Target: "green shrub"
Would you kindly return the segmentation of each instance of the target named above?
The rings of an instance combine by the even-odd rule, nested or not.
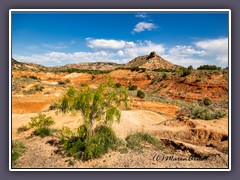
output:
[[[37,91],[42,91],[44,88],[42,85],[38,84],[34,86],[34,90]]]
[[[132,66],[131,71],[139,71],[141,69],[138,67],[133,67]]]
[[[191,118],[196,119],[196,118],[201,119],[207,120],[218,119],[224,117],[226,114],[226,112],[222,110],[217,110],[213,111],[212,109],[212,112],[209,108],[197,105],[194,105],[194,106],[190,108],[191,112]]]
[[[208,106],[212,104],[212,101],[210,99],[206,98],[203,100],[204,105]]]
[[[21,126],[17,129],[18,134],[19,133],[24,132],[30,129],[30,127],[26,125],[23,125]]]
[[[109,150],[114,148],[118,140],[113,130],[109,127],[103,125],[96,127],[94,131],[94,135],[90,138],[89,137],[88,131],[86,126],[85,125],[81,125],[75,134],[68,129],[67,130],[65,129],[63,133],[62,141],[61,141],[64,145],[64,149],[65,149],[68,155],[73,156],[76,158],[80,159],[87,160],[100,157],[104,154],[108,152]]]
[[[159,149],[161,149],[161,147],[157,139],[151,135],[147,133],[139,132],[136,133],[131,135],[128,135],[125,140],[127,141],[127,147],[133,150],[140,151],[145,147],[146,143],[150,144]]]
[[[120,88],[122,86],[121,83],[116,83],[115,86],[116,88]]]
[[[15,166],[16,164],[16,160],[25,152],[26,148],[22,142],[18,141],[13,141],[12,144],[12,150],[11,154],[13,155],[11,155],[12,163],[11,161],[12,166]]]
[[[147,79],[150,80],[151,80],[151,78],[150,74],[146,74]]]
[[[65,83],[70,83],[70,81],[71,80],[67,79],[66,78]]]
[[[58,81],[58,84],[61,85],[66,85],[66,82],[62,81]]]
[[[31,117],[31,122],[29,122],[29,127],[31,128],[35,128],[34,134],[39,136],[42,137],[48,136],[52,134],[52,132],[50,128],[50,126],[54,124],[55,123],[50,115],[48,118],[45,114],[39,114],[39,115],[35,117]]]
[[[142,98],[146,97],[145,96],[145,93],[143,91],[139,90],[137,92],[137,97]]]
[[[183,68],[182,71],[182,75],[180,76],[184,77],[191,74],[192,71],[186,68]]]
[[[135,85],[130,85],[129,88],[129,90],[134,91],[132,90],[137,90],[138,87]]]
[[[54,103],[50,105],[49,110],[53,110],[61,108],[60,107],[60,105],[56,103]]]
[[[37,77],[35,76],[30,76],[28,77],[34,80],[41,80]]]
[[[164,73],[162,76],[163,79],[167,79],[167,74]]]
[[[221,70],[221,67],[217,67],[216,65],[202,65],[198,67],[197,70]]]

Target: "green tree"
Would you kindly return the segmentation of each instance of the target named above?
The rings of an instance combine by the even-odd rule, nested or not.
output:
[[[128,99],[127,93],[125,89],[121,87],[116,89],[115,84],[112,80],[108,80],[107,82],[103,83],[96,89],[92,89],[88,87],[83,87],[78,90],[74,89],[73,87],[69,89],[62,99],[61,98],[61,103],[60,107],[63,112],[76,111],[80,112],[82,116],[84,121],[84,125],[86,126],[88,131],[91,136],[93,136],[94,130],[93,128],[95,123],[102,121],[106,126],[111,126],[114,120],[119,122],[120,118],[120,108],[126,108]]]

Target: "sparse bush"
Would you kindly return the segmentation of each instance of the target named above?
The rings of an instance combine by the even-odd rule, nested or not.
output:
[[[190,108],[192,116],[191,118],[195,119],[197,118],[207,120],[216,119],[224,117],[226,114],[226,112],[222,110],[211,111],[210,109],[202,106],[196,105]]]
[[[39,84],[38,84],[34,86],[34,90],[37,91],[42,91],[44,88],[45,87]]]
[[[203,101],[204,105],[208,106],[212,104],[212,102],[209,98],[205,98]]]
[[[121,83],[116,83],[115,86],[116,88],[120,88],[122,86]]]
[[[113,121],[119,122],[121,114],[120,112],[120,108],[127,108],[127,103],[128,97],[126,91],[122,88],[116,88],[114,83],[111,79],[106,82],[101,84],[97,89],[91,89],[88,87],[84,87],[79,90],[75,90],[74,88],[70,88],[64,96],[61,102],[61,110],[65,113],[69,111],[78,111],[82,114],[84,121],[83,125],[80,126],[76,133],[74,133],[68,128],[63,129],[62,134],[62,142],[67,153],[77,158],[81,158],[86,160],[99,157],[108,151],[115,144],[116,138],[115,134],[111,128]],[[94,129],[95,124],[105,124]]]
[[[182,75],[180,76],[184,77],[191,74],[191,70],[184,68],[182,70]]]
[[[58,80],[58,84],[61,85],[66,85],[66,82],[60,80],[59,82]]]
[[[143,91],[139,90],[137,92],[137,97],[144,98],[145,97],[145,93]]]
[[[55,123],[50,115],[48,118],[45,114],[39,114],[39,115],[35,117],[31,117],[31,122],[29,122],[29,127],[31,128],[35,128],[34,134],[39,136],[42,137],[48,136],[52,134],[52,132],[50,128],[50,126],[54,124]]]
[[[167,79],[167,74],[165,72],[162,76],[163,79]]]
[[[86,126],[85,125],[81,125],[75,134],[68,128],[63,129],[62,134],[62,141],[61,141],[64,145],[64,149],[65,149],[68,155],[73,156],[78,159],[89,160],[89,159],[98,158],[109,151],[109,149],[113,149],[116,144],[118,139],[117,138],[113,130],[109,127],[101,125],[96,128],[95,128],[93,136],[89,139],[89,133]]]
[[[147,79],[150,80],[151,80],[151,78],[150,74],[146,74]]]
[[[198,78],[197,77],[196,82],[202,82],[203,80],[203,78]]]
[[[137,151],[141,151],[145,146],[146,148],[146,143],[150,144],[157,148],[158,149],[162,149],[162,148],[159,143],[157,139],[151,135],[150,134],[141,132],[137,132],[137,133],[130,135],[127,136],[125,140],[127,141],[127,147],[131,149]]]
[[[131,71],[139,71],[141,69],[138,67],[133,67],[132,66]]]
[[[18,141],[13,141],[12,144],[12,150],[11,155],[12,153],[11,157],[12,163],[11,161],[12,166],[15,166],[16,164],[16,160],[25,152],[26,148],[22,142]]]
[[[138,87],[135,85],[130,85],[129,88],[129,90],[134,91],[132,90],[137,90]]]
[[[187,70],[188,69],[189,70],[193,70],[193,66],[192,65],[188,66]]]
[[[215,65],[204,65],[200,66],[196,69],[199,70],[221,70],[221,67],[219,67]]]
[[[70,83],[70,81],[71,80],[67,79],[66,78],[65,83]]]
[[[60,105],[56,103],[54,103],[50,105],[49,110],[53,110],[61,108],[60,107]]]
[[[19,133],[24,132],[30,129],[31,128],[26,125],[23,125],[21,126],[17,129],[18,134]]]
[[[34,80],[41,80],[37,77],[35,76],[30,76],[28,77]]]

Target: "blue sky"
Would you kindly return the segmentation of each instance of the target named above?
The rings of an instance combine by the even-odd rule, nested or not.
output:
[[[119,63],[124,63],[128,62],[137,56],[149,54],[153,50],[167,60],[176,64],[181,65],[186,67],[190,65],[197,67],[203,64],[213,64],[224,67],[228,65],[228,12],[12,12],[12,56],[17,60],[25,62],[32,62],[48,66],[61,65],[72,63],[86,62],[107,61]]]

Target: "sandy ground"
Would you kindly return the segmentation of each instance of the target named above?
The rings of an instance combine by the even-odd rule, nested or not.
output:
[[[13,97],[12,132],[12,139],[22,141],[27,148],[26,152],[17,160],[16,168],[227,168],[228,164],[228,119],[224,118],[217,120],[206,121],[202,120],[175,120],[175,113],[179,108],[173,105],[136,99],[131,103],[131,110],[127,111],[122,111],[120,123],[114,123],[113,127],[118,137],[123,139],[128,135],[137,132],[145,131],[155,135],[165,148],[162,152],[150,148],[146,149],[141,153],[129,150],[127,153],[123,153],[111,151],[100,158],[84,162],[75,160],[69,157],[63,157],[55,153],[56,147],[48,143],[49,140],[59,140],[56,136],[42,138],[38,137],[30,137],[32,130],[17,134],[17,128],[28,123],[31,117],[35,116],[40,112],[45,111],[44,113],[53,117],[56,123],[53,126],[54,129],[61,129],[64,125],[72,129],[76,129],[82,121],[81,115],[56,113],[55,111],[47,111],[52,99],[48,97],[38,98],[36,94],[22,97],[20,96]],[[189,159],[193,154],[197,155],[208,156],[207,160],[203,160]],[[176,160],[162,160],[164,157],[174,157]],[[179,160],[179,158],[189,160]]]

